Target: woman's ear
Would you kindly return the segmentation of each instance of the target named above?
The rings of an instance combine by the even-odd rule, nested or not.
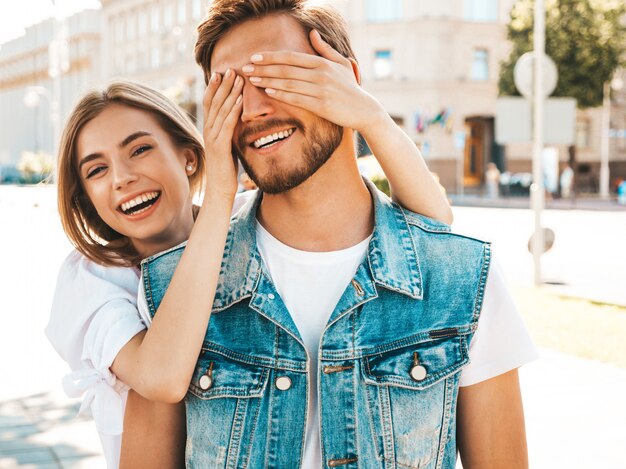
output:
[[[187,176],[191,176],[197,171],[198,163],[198,158],[196,153],[190,148],[185,148],[182,155],[184,159],[185,169]]]
[[[350,63],[357,82],[360,86],[361,84],[361,76],[359,64],[357,62],[354,58],[349,58]]]

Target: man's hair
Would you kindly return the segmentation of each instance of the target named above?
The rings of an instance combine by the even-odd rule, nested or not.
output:
[[[78,168],[77,153],[77,143],[80,133],[86,124],[98,116],[110,105],[119,105],[148,112],[156,118],[162,128],[169,136],[178,148],[190,148],[197,156],[197,170],[189,178],[191,193],[200,193],[204,184],[205,155],[201,135],[185,112],[159,92],[143,85],[131,82],[118,81],[112,83],[104,89],[88,92],[75,107],[68,118],[59,146],[58,169],[58,205],[62,226],[67,236],[76,249],[94,262],[105,265],[136,265],[142,259],[127,237],[108,226],[99,215],[84,189]]]
[[[308,41],[308,33],[315,28],[320,34],[322,39],[346,58],[356,59],[351,46],[346,23],[339,13],[331,6],[327,4],[314,3],[306,0],[214,0],[209,7],[205,18],[198,27],[198,39],[195,46],[195,52],[196,62],[202,67],[207,84],[211,74],[210,67],[211,57],[216,44],[230,28],[250,20],[258,19],[264,16],[272,14],[286,14],[291,16],[301,25]]]

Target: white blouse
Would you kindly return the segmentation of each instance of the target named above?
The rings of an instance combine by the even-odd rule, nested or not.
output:
[[[64,377],[63,386],[65,393],[72,398],[84,395],[80,413],[93,416],[103,445],[108,468],[118,468],[124,410],[128,387],[116,378],[109,368],[120,350],[135,335],[146,328],[138,313],[137,306],[137,296],[139,280],[139,272],[136,268],[104,267],[93,262],[74,250],[66,259],[60,269],[53,301],[50,319],[45,331],[49,340],[58,353],[69,365],[72,372]]]

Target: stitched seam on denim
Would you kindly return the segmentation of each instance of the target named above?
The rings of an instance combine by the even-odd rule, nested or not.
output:
[[[441,339],[431,339],[428,332],[423,332],[380,346],[356,349],[353,356],[351,350],[345,351],[323,351],[323,355],[322,359],[327,360],[333,360],[350,359],[370,356],[391,351],[408,346],[435,341]],[[473,330],[467,326],[458,326],[458,337],[470,334]]]
[[[241,428],[245,419],[245,415],[248,406],[248,402],[237,399],[231,432],[229,440],[230,441],[227,458],[227,469],[235,469],[239,455],[239,451],[241,436]],[[241,405],[244,407],[243,411],[239,409]]]
[[[483,260],[482,264],[481,274],[479,278],[479,283],[478,290],[476,294],[473,315],[473,322],[477,322],[479,318],[482,307],[487,278],[490,269],[491,251],[491,243],[484,243],[483,252]]]
[[[452,409],[453,389],[452,390],[454,379],[446,380],[446,385],[444,389],[444,401],[445,403],[443,419],[440,438],[438,458],[436,465],[436,469],[441,469],[445,458],[445,452],[446,448]]]
[[[357,460],[360,453],[359,448],[359,421],[357,407],[357,403],[358,375],[354,367],[354,363],[352,363],[352,382],[353,384],[351,392],[352,392],[353,411],[354,433],[354,442],[355,454],[357,457]],[[354,313],[352,316],[352,343],[354,348],[356,337],[356,316]]]
[[[381,451],[378,440],[378,435],[374,421],[374,412],[372,408],[372,404],[373,398],[371,394],[373,392],[378,393],[378,388],[373,386],[367,385],[364,380],[365,385],[365,389],[367,406],[367,412],[369,420],[370,426],[370,430],[374,441],[374,445],[376,452],[376,456],[377,460],[380,460],[380,456],[382,452],[384,459],[384,451]],[[364,373],[361,362],[359,366],[361,375]]]
[[[306,371],[306,362],[304,363],[294,361],[285,359],[275,359],[264,357],[260,357],[252,356],[233,351],[221,345],[211,342],[205,342],[201,350],[203,351],[216,353],[232,360],[251,365],[285,369],[291,371],[302,372]]]
[[[244,389],[232,387],[225,387],[217,386],[207,390],[203,390],[194,384],[190,383],[189,390],[190,392],[201,400],[210,400],[216,398],[230,397],[241,398],[255,398],[261,395],[267,381],[268,369],[262,368],[259,380],[259,384],[253,388],[249,389]]]
[[[393,430],[393,424],[391,415],[391,411],[389,391],[389,387],[379,387],[379,394],[381,402],[382,423],[383,431],[383,438],[385,449],[385,457],[393,461],[396,461],[395,452],[395,438]]]
[[[248,292],[244,287],[234,293],[233,298],[229,299],[227,304],[221,306],[212,308],[212,313],[218,313],[225,310],[238,303],[248,298],[251,298],[253,293],[257,290],[262,268],[258,268],[257,277],[254,281],[252,287]],[[237,295],[242,295],[238,298]]]
[[[361,302],[357,303],[347,310],[343,312],[343,313],[330,323],[326,325],[322,334],[323,335],[330,326],[331,326],[344,317],[348,314],[352,312],[359,307],[372,300],[378,298],[378,296],[377,291],[373,296],[366,298],[364,298]]]
[[[272,318],[267,315],[261,310],[255,307],[254,305],[250,304],[248,308],[252,309],[265,318],[282,329],[295,339],[303,348],[306,348],[300,338],[299,338],[290,331],[282,326],[282,325]]]
[[[180,250],[185,248],[188,241],[186,240],[177,245],[161,252],[155,254],[149,257],[144,259],[141,261],[141,265],[151,263],[155,260],[165,255],[175,251]]]
[[[271,441],[270,436],[272,429],[273,424],[272,417],[274,394],[275,390],[273,386],[269,386],[268,389],[268,414],[267,419],[268,423],[267,428],[265,442],[266,440],[265,457],[265,462],[264,467],[267,468],[271,467],[268,461],[271,455],[275,461],[275,457],[273,457],[273,451],[276,449],[271,446],[272,440]]]
[[[142,266],[142,270],[144,270],[143,280],[144,282],[144,294],[149,307],[149,313],[151,318],[153,319],[156,313],[153,300],[152,293],[149,276],[149,268]]]
[[[419,299],[423,299],[423,277],[420,264],[416,246],[412,231],[409,224],[405,211],[402,207],[398,207],[400,208],[400,212],[406,225],[409,238],[410,238],[411,244],[413,251],[412,253],[415,258],[416,265],[419,277],[417,283],[419,292],[416,296],[411,295],[409,296]]]
[[[252,426],[249,433],[245,436],[249,442],[248,448],[247,452],[243,456],[241,467],[248,467],[248,461],[249,461],[253,446],[254,436],[256,429],[258,421],[258,417],[260,413],[261,405],[261,401],[260,399],[253,404],[256,405],[256,410],[252,422]]]

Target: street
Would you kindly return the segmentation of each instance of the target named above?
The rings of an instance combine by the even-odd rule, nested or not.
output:
[[[71,248],[62,231],[56,210],[55,188],[0,186],[0,241],[3,251],[0,273],[0,358],[0,468],[104,468],[96,431],[91,421],[75,418],[79,402],[65,398],[60,389],[60,378],[68,371],[43,335],[59,266]],[[562,468],[626,469],[626,407],[623,397],[626,393],[626,369],[544,350],[543,359],[522,368],[521,375],[525,404],[531,468],[543,469]],[[544,224],[554,230],[556,239],[553,249],[543,257],[544,278],[554,284],[550,288],[565,294],[611,303],[626,304],[625,284],[626,252],[624,237],[626,230],[626,212],[549,210],[544,213]],[[528,210],[455,207],[454,231],[493,240],[496,255],[512,285],[527,286],[532,284],[532,259],[526,247],[532,230],[532,213]]]

